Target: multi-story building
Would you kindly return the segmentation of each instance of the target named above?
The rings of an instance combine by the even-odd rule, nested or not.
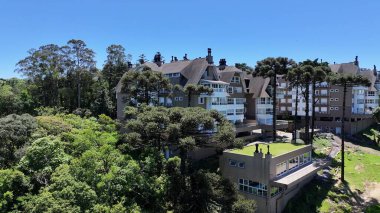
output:
[[[371,80],[371,87],[359,86],[348,88],[346,95],[346,114],[342,116],[343,99],[343,87],[334,85],[324,82],[318,83],[314,92],[310,86],[309,91],[315,93],[315,111],[316,119],[315,126],[323,131],[332,132],[337,134],[341,134],[341,123],[342,117],[345,118],[345,129],[347,133],[354,134],[368,127],[373,123],[372,116],[373,110],[379,106],[379,93],[380,85],[378,75],[376,68],[372,69],[359,69],[359,61],[350,63],[336,64],[330,65],[332,72],[354,75],[361,75]],[[302,93],[305,88],[298,88],[298,106],[296,110],[296,88],[289,88],[289,83],[279,75],[278,96],[278,105],[277,109],[280,117],[284,116],[295,115],[295,109],[299,117],[304,117],[306,114],[306,101]],[[310,107],[309,114],[311,117],[312,111],[312,97],[310,93],[308,102]]]
[[[311,154],[312,149],[310,145],[298,145],[287,143],[273,143],[269,144],[257,143],[254,145],[247,146],[242,149],[228,150],[224,151],[219,163],[222,175],[230,180],[237,185],[240,193],[248,198],[256,201],[258,208],[258,212],[268,212],[272,213],[282,212],[289,200],[307,183],[312,179],[319,169],[326,164],[323,162],[318,163],[313,161]]]
[[[221,59],[218,65],[214,65],[212,53],[209,47],[208,54],[205,58],[197,58],[193,60],[188,60],[186,55],[183,60],[178,60],[175,56],[170,63],[164,63],[161,59],[161,54],[157,53],[153,62],[147,62],[135,68],[136,70],[143,69],[140,67],[147,67],[154,71],[162,72],[164,76],[168,77],[173,85],[177,84],[183,87],[189,84],[203,85],[212,88],[213,92],[209,94],[204,93],[192,95],[188,104],[189,99],[184,92],[175,92],[174,97],[169,96],[165,96],[165,90],[158,100],[160,104],[168,107],[175,106],[185,107],[189,106],[194,107],[201,107],[207,109],[214,109],[226,116],[232,123],[242,123],[245,117],[244,115],[246,111],[245,105],[246,101],[245,93],[246,89],[244,79],[244,75],[242,71],[233,66],[227,66],[225,59]],[[123,95],[121,92],[121,81],[117,87],[118,106],[118,118],[123,119],[123,111],[125,104],[122,99]]]

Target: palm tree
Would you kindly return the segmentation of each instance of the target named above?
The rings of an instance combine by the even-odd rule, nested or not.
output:
[[[272,87],[273,87],[272,91],[273,109],[273,122],[272,124],[273,138],[274,143],[276,140],[276,101],[277,95],[276,91],[277,85],[277,75],[285,75],[291,68],[291,67],[295,65],[295,62],[291,59],[289,59],[285,57],[279,57],[275,58],[269,57],[265,59],[257,62],[253,76],[260,76],[266,78],[270,78],[272,82]]]
[[[347,88],[357,86],[370,86],[371,84],[369,80],[360,75],[352,76],[354,75],[336,74],[328,76],[327,80],[329,83],[343,87],[343,107],[342,111],[341,128],[341,181],[344,182],[344,148],[345,130],[344,126],[346,111],[346,98]]]
[[[287,73],[286,78],[287,81],[290,82],[290,86],[293,88],[295,88],[296,92],[295,107],[294,124],[293,141],[296,142],[297,138],[296,139],[297,128],[298,106],[299,98],[298,100],[299,92],[299,88],[301,85],[301,79],[302,71],[299,66],[294,66],[294,68],[293,68]]]

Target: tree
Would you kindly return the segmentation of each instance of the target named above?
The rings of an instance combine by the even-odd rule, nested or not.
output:
[[[272,88],[273,110],[273,122],[272,126],[273,136],[273,140],[275,143],[276,139],[276,119],[277,95],[276,87],[277,89],[277,75],[282,75],[286,74],[295,63],[292,59],[289,59],[284,57],[280,57],[274,58],[270,57],[258,62],[255,68],[255,73],[252,74],[255,76],[260,76],[266,78],[270,78],[272,83]]]
[[[94,73],[95,64],[96,63],[94,59],[95,55],[94,51],[88,48],[84,41],[72,39],[67,42],[67,46],[63,47],[66,61],[65,60],[67,70],[67,74],[70,78],[70,79],[76,83],[77,91],[77,108],[81,108],[81,104],[82,98],[81,100],[82,86],[83,80],[87,78],[85,77]]]
[[[235,67],[243,71],[249,73],[247,74],[252,74],[254,72],[254,68],[253,68],[249,66],[245,63],[235,63]]]
[[[202,85],[188,84],[183,88],[183,90],[186,94],[187,92],[188,102],[188,107],[192,106],[191,105],[191,99],[193,95],[198,95],[204,93],[211,94],[213,91],[213,89]]]
[[[313,72],[311,76],[312,96],[312,108],[311,106],[312,110],[311,128],[310,141],[312,145],[314,137],[315,121],[315,104],[320,100],[316,98],[316,92],[315,94],[316,89],[316,85],[325,81],[327,76],[331,71],[330,67],[329,67],[327,62],[318,62],[318,58],[313,61],[309,60],[303,62],[303,65],[309,65],[313,67]]]
[[[302,69],[298,66],[294,66],[286,75],[286,80],[289,81],[292,88],[295,89],[296,93],[295,106],[294,125],[293,140],[296,144],[297,138],[296,139],[297,132],[297,122],[298,112],[299,94],[299,88],[301,87],[301,83]]]
[[[153,71],[147,68],[140,72],[138,71],[129,71],[122,80],[122,87],[121,91],[126,94],[128,101],[129,99],[129,104],[133,106],[144,103],[148,105],[150,104],[157,105],[159,100],[159,95],[162,90],[170,90],[170,84],[169,79],[165,77],[161,72],[157,72]]]
[[[22,79],[13,78],[8,80],[0,80],[0,116],[8,115],[13,113],[18,114],[28,113],[32,113],[33,109],[36,105],[35,100],[31,95],[29,86],[27,81]]]
[[[29,179],[21,172],[17,170],[9,169],[5,169],[7,170],[0,170],[0,212],[9,212],[15,209],[16,207],[20,202],[17,198],[26,194],[30,189]]]
[[[377,123],[380,123],[380,107],[377,107],[373,112],[373,117]]]
[[[235,213],[252,213],[256,212],[257,206],[255,201],[251,199],[245,199],[244,197],[240,196],[239,195],[239,199],[233,204],[232,208],[232,212]]]
[[[116,114],[116,92],[115,88],[118,83],[125,72],[127,72],[129,68],[127,63],[130,63],[131,58],[126,56],[124,47],[120,45],[110,45],[107,49],[107,59],[103,67],[103,72],[102,70],[103,77],[107,83],[108,87],[108,95],[112,101],[113,107],[111,112],[111,116],[114,117]]]
[[[39,103],[45,106],[57,106],[59,103],[59,83],[62,76],[64,72],[64,58],[62,50],[58,45],[52,44],[42,46],[37,49],[32,49],[28,51],[29,55],[25,58],[19,61],[16,65],[17,66],[16,71],[28,77],[36,86],[36,90],[33,96],[38,98]]]
[[[301,68],[302,72],[301,79],[301,85],[305,89],[301,92],[305,100],[305,140],[307,144],[311,143],[310,140],[310,94],[310,90],[311,80],[314,73],[314,69],[311,65],[300,63]]]
[[[366,78],[360,75],[354,75],[356,76],[344,74],[335,74],[333,75],[329,75],[327,79],[327,81],[331,84],[343,87],[343,96],[342,98],[343,100],[341,124],[341,181],[343,182],[345,181],[344,176],[344,165],[345,167],[344,160],[344,146],[345,132],[345,128],[344,124],[346,119],[346,99],[347,89],[356,86],[370,86],[371,82]]]
[[[29,142],[30,137],[35,129],[37,128],[36,120],[31,116],[27,114],[19,115],[12,114],[5,117],[0,118],[0,168],[7,168],[9,167],[18,160],[16,156],[18,150],[22,148],[23,146]]]

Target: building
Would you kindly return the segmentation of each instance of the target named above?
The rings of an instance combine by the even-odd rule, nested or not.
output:
[[[361,75],[371,80],[371,87],[359,86],[348,88],[346,95],[345,130],[347,134],[354,134],[363,130],[373,124],[372,114],[374,109],[379,106],[379,95],[380,83],[376,67],[372,69],[359,69],[359,63],[356,58],[355,62],[330,65],[331,71],[337,73],[355,75]],[[322,82],[316,85],[315,94],[316,98],[315,113],[316,118],[315,123],[315,127],[325,132],[331,132],[337,134],[341,134],[341,127],[343,100],[343,87],[329,84],[326,82]],[[290,88],[289,83],[284,78],[279,76],[279,83],[277,93],[281,95],[278,96],[278,112],[280,117],[285,118],[295,114],[296,88]],[[306,101],[299,88],[297,114],[301,117],[305,116]],[[312,98],[310,94],[309,101],[309,106],[312,107]],[[309,115],[312,116],[312,109],[309,109]],[[312,87],[310,86],[309,91],[312,92]]]
[[[258,212],[279,213],[284,209],[288,201],[307,183],[314,177],[318,170],[324,166],[325,162],[320,163],[314,162],[311,156],[311,145],[298,145],[287,143],[273,143],[269,144],[259,143],[255,143],[255,145],[247,146],[242,149],[228,150],[224,151],[219,163],[222,175],[237,185],[239,192],[246,197],[255,200],[258,206]]]
[[[186,54],[183,60],[178,60],[177,57],[172,57],[171,63],[164,63],[161,59],[161,54],[157,53],[153,62],[147,62],[133,69],[140,70],[144,67],[147,67],[154,71],[161,72],[168,77],[173,85],[177,84],[183,87],[189,84],[203,85],[213,89],[212,94],[197,94],[193,95],[189,98],[184,92],[176,92],[174,97],[166,96],[164,91],[159,100],[160,105],[171,107],[175,106],[184,107],[190,106],[193,107],[201,107],[206,109],[215,110],[226,116],[229,121],[236,124],[243,123],[245,117],[244,115],[246,111],[245,104],[246,103],[244,75],[242,71],[233,66],[228,66],[225,59],[221,59],[218,66],[214,64],[210,47],[206,57],[189,60]],[[121,92],[121,81],[116,88],[118,101],[117,108],[117,112],[118,119],[123,119],[123,110],[126,104],[123,101],[123,95]]]

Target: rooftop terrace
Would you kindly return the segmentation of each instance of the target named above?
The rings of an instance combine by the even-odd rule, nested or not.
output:
[[[272,154],[272,157],[274,157],[293,151],[304,147],[308,145],[299,144],[285,143],[261,143],[260,142],[258,150],[262,149],[262,153],[267,153],[267,145],[269,144],[270,153]],[[236,149],[230,150],[227,152],[233,153],[252,156],[255,151],[256,148],[254,144],[243,147],[242,149]]]

